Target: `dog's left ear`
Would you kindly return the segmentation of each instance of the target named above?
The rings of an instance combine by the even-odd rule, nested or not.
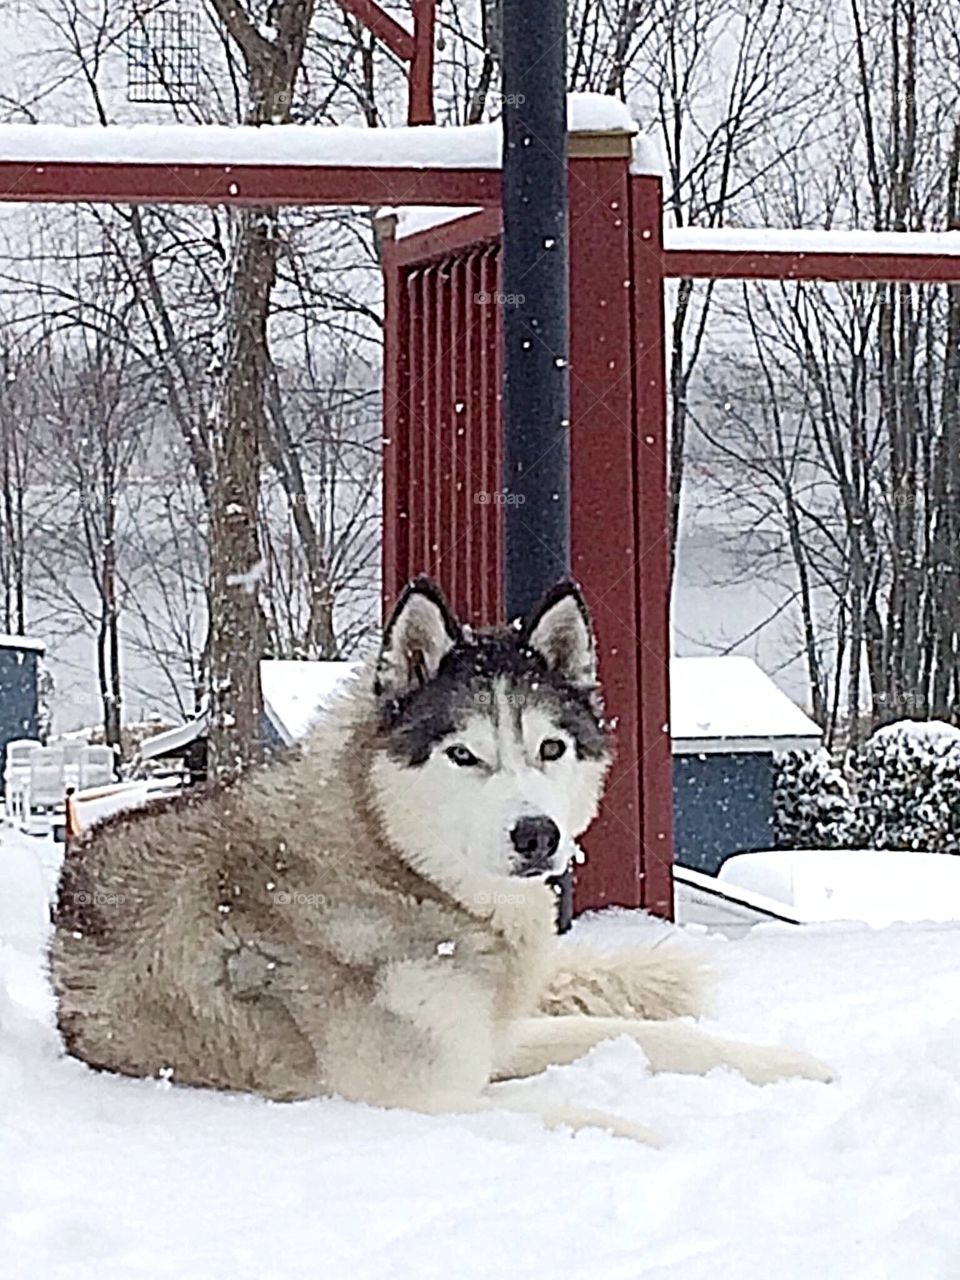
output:
[[[462,637],[461,629],[440,588],[428,577],[418,577],[405,587],[384,630],[382,646],[376,669],[375,691],[378,696],[397,698],[427,682],[435,676],[443,658]]]
[[[597,683],[597,666],[596,649],[588,611],[580,590],[573,582],[564,582],[553,588],[521,626],[520,643],[542,655],[549,669],[555,670],[574,686],[591,687]]]

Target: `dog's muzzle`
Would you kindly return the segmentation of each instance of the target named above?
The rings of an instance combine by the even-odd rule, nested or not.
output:
[[[561,835],[559,828],[548,816],[539,815],[520,818],[510,832],[510,839],[516,855],[515,859],[516,875],[526,877],[556,873],[554,858],[560,843]]]

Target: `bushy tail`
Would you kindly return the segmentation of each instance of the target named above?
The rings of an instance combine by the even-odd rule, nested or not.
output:
[[[704,1011],[712,981],[710,968],[694,954],[671,942],[661,942],[616,950],[569,942],[557,948],[554,968],[541,994],[538,1008],[547,1015],[583,1014],[597,1016],[661,1020],[687,1016],[700,1016]]]

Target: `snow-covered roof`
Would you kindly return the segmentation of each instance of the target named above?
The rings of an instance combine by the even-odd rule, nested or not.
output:
[[[671,734],[676,754],[692,754],[743,751],[750,752],[815,748],[821,743],[821,730],[750,658],[742,656],[676,657],[671,660]]]
[[[341,661],[262,660],[260,666],[264,710],[283,741],[289,745],[305,736],[337,685],[356,671],[359,664]]]
[[[264,659],[260,664],[261,685],[265,713],[284,744],[290,745],[304,736],[338,684],[357,670],[358,664],[341,661],[309,661]],[[175,753],[207,733],[209,725],[208,713],[204,710],[199,716],[171,729],[145,739],[141,746],[141,758],[152,759]]]
[[[393,237],[398,240],[483,211],[480,207],[436,206],[404,206],[399,208],[385,207],[378,211],[378,217],[394,216],[396,220]]]
[[[500,168],[502,132],[499,122],[468,126],[421,126],[370,129],[364,126],[272,125],[268,127],[204,125],[71,126],[18,124],[0,126],[0,161],[51,163],[131,163],[249,165],[325,165],[356,168],[495,169]],[[568,125],[571,133],[621,132],[633,136],[637,129],[628,107],[616,98],[594,93],[577,93],[568,96]]]
[[[673,658],[671,662],[671,734],[677,754],[808,749],[819,746],[822,731],[750,658],[738,656]],[[304,737],[338,685],[358,671],[360,663],[337,661],[262,660],[260,665],[264,710],[282,740],[288,745]],[[143,741],[141,755],[148,760],[180,749],[208,730],[206,714]],[[960,736],[960,731],[941,727]]]
[[[34,651],[40,653],[45,653],[45,643],[38,639],[20,635],[0,634],[0,648],[11,648]]]
[[[143,759],[155,759],[176,753],[206,733],[208,728],[208,714],[204,711],[197,717],[171,729],[151,736],[143,740],[139,753]]]

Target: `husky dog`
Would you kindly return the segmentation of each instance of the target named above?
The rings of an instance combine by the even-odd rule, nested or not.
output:
[[[703,975],[698,964],[667,945],[613,955],[556,939],[553,877],[565,869],[577,838],[595,817],[612,752],[599,698],[595,647],[585,603],[573,584],[558,586],[518,628],[473,632],[455,619],[437,586],[420,578],[407,586],[387,626],[378,660],[348,686],[299,753],[151,807],[106,819],[70,847],[60,881],[50,962],[67,1050],[96,1068],[289,1100],[325,1095],[426,1112],[474,1111],[496,1105],[536,1112],[552,1124],[599,1125],[641,1137],[635,1126],[596,1113],[538,1105],[526,1089],[518,1101],[496,1083],[575,1061],[601,1041],[627,1035],[640,1045],[652,1070],[702,1073],[725,1065],[759,1084],[789,1076],[829,1080],[828,1068],[801,1052],[722,1041],[679,1019],[699,1012]]]

